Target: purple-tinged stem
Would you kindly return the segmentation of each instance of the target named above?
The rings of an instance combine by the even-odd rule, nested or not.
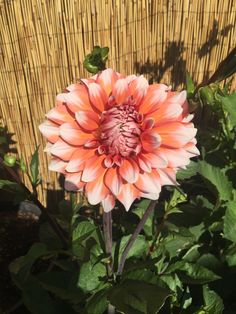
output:
[[[154,201],[151,201],[142,218],[136,228],[134,232],[131,236],[127,244],[126,245],[121,257],[117,272],[117,276],[119,276],[122,274],[127,256],[137,237],[141,231],[147,220],[149,216],[152,212],[154,209],[157,202],[157,200],[152,200]]]
[[[103,229],[105,245],[106,254],[110,255],[109,256],[109,262],[107,265],[107,267],[108,277],[112,277],[113,273],[113,269],[112,250],[112,212],[104,212],[103,210]]]

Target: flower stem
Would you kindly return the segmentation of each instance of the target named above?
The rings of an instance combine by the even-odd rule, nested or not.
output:
[[[120,276],[122,274],[127,256],[137,237],[141,231],[149,216],[152,212],[154,209],[157,202],[157,200],[152,200],[154,201],[151,201],[143,216],[129,240],[125,247],[125,248],[121,257],[120,263],[118,267],[117,274],[117,276]]]
[[[112,249],[112,212],[105,212],[103,209],[103,230],[105,245],[105,250],[109,257],[109,260],[107,264],[107,273],[108,279],[113,277],[113,268]],[[108,304],[108,309],[107,313],[110,314],[115,314],[115,308],[112,304]]]
[[[103,229],[105,244],[105,250],[107,255],[108,253],[109,257],[109,262],[107,265],[107,269],[108,277],[112,277],[113,273],[113,269],[112,252],[112,215],[111,211],[109,212],[107,212],[103,211]]]
[[[68,242],[61,228],[48,212],[48,211],[38,199],[35,195],[35,194],[31,192],[21,180],[17,173],[10,167],[9,168],[6,164],[5,166],[4,160],[0,157],[0,163],[17,183],[21,186],[28,196],[29,200],[31,200],[34,204],[38,206],[42,213],[45,217],[52,228],[62,242],[64,247],[67,248],[68,246]]]
[[[108,312],[106,313],[111,314],[115,314],[115,307],[113,305],[109,304],[108,307]]]

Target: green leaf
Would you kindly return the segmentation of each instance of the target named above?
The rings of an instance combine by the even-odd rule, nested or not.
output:
[[[33,155],[32,156],[30,164],[31,181],[34,186],[38,186],[37,185],[39,182],[39,159],[38,154],[39,146],[38,146],[35,151]]]
[[[97,228],[93,223],[92,221],[81,221],[83,222],[79,222],[75,229],[73,230],[72,237],[72,241],[75,242],[79,243],[83,241],[92,235],[92,234],[96,229]]]
[[[109,47],[105,47],[101,48],[101,53],[100,51],[102,59],[104,62],[107,61],[109,52]]]
[[[87,313],[90,314],[103,314],[106,310],[108,306],[108,302],[107,297],[109,289],[110,288],[106,288],[99,291],[93,295],[92,296],[88,301],[86,307]]]
[[[22,186],[15,182],[14,182],[7,180],[0,180],[0,191],[1,189],[3,190],[12,193],[14,204],[18,204],[23,201],[27,199],[28,196],[27,193]]]
[[[22,157],[19,162],[20,168],[22,171],[22,172],[26,173],[27,171],[27,167],[25,162]]]
[[[1,136],[0,134],[0,145],[5,144],[7,144],[7,138],[5,136]],[[1,129],[0,131],[1,133]]]
[[[134,208],[132,212],[138,216],[141,219],[146,211],[146,210],[150,203],[150,200],[143,200],[136,204],[136,208]],[[143,228],[145,234],[149,236],[152,235],[152,231],[153,217],[154,213],[151,213],[147,219],[147,220]]]
[[[227,207],[224,220],[224,230],[223,228],[225,238],[226,238],[236,243],[236,210],[235,201],[231,201],[226,204]]]
[[[179,261],[169,266],[165,272],[166,273],[177,273],[183,283],[192,284],[202,284],[206,283],[220,279],[220,277],[208,269],[200,265],[186,262],[184,261]]]
[[[84,68],[89,72],[94,74],[100,71],[105,69],[105,62],[106,62],[108,58],[109,49],[110,48],[106,47],[95,46],[90,54],[86,55],[85,59],[83,63]]]
[[[164,304],[166,299],[172,294],[168,290],[158,286],[140,281],[127,279],[115,286],[110,290],[108,297],[111,304],[114,305],[117,310],[128,314],[154,314],[158,312]]]
[[[145,237],[142,235],[138,235],[133,245],[129,251],[127,258],[134,257],[140,257],[146,254],[148,246],[147,242],[145,241]],[[122,237],[121,242],[117,245],[121,246],[119,248],[119,256],[120,258],[122,254],[128,241],[129,240],[131,235],[130,236],[126,236]]]
[[[166,206],[165,210],[166,216],[167,216],[174,213],[181,213],[182,211],[175,207],[179,204],[183,203],[187,201],[187,195],[180,191],[175,188],[172,195],[170,200],[168,204]]]
[[[42,288],[40,284],[38,283],[37,279],[32,276],[31,276],[27,282],[24,285],[22,289],[23,294],[22,292],[23,301],[26,306],[30,312],[30,313],[37,314],[65,314],[63,313],[71,314],[75,314],[75,311],[68,305],[64,302],[58,301],[52,299],[48,292]]]
[[[63,246],[63,244],[58,236],[54,231],[48,222],[42,223],[39,229],[39,237],[40,241],[46,244],[48,249],[53,250],[61,249]]]
[[[186,81],[187,93],[187,97],[191,97],[193,94],[195,89],[193,81],[189,73],[187,71],[186,73]]]
[[[220,260],[218,260],[216,256],[210,253],[206,253],[202,255],[201,256],[197,261],[197,264],[205,267],[215,272],[220,271],[222,265],[221,264]]]
[[[229,77],[235,73],[236,71],[236,48],[234,48],[229,54],[219,65],[217,69],[208,81],[208,83],[219,82]]]
[[[166,283],[166,284],[169,288],[169,289],[177,294],[177,293],[180,289],[181,293],[183,290],[183,286],[182,282],[181,282],[176,274],[173,274],[169,275],[161,275],[161,280]]]
[[[82,296],[82,292],[77,286],[77,280],[78,276],[77,272],[73,273],[69,272],[57,271],[50,271],[52,272],[42,273],[37,276],[37,279],[40,284],[43,288],[59,297],[64,300],[77,301],[77,303]]]
[[[91,64],[88,59],[85,59],[85,61],[83,63],[84,68],[90,73],[95,74],[99,72],[99,70],[98,66],[94,65]]]
[[[70,224],[72,219],[73,213],[72,205],[70,201],[64,199],[60,201],[58,205],[61,216],[64,223],[68,223]]]
[[[104,265],[100,263],[98,263],[94,265],[92,265],[91,261],[87,261],[89,262],[82,264],[80,271],[78,285],[84,292],[91,292],[98,288],[101,284],[103,284],[102,278],[106,276],[106,269]]]
[[[230,123],[229,122],[230,130],[232,130],[236,125],[236,93],[233,93],[233,94],[225,96],[226,97],[220,97],[218,94],[218,98],[221,102],[223,109],[226,113],[226,116]]]
[[[64,271],[69,272],[75,272],[77,268],[77,264],[72,261],[73,260],[58,259],[54,261],[53,260],[53,264],[57,266]]]
[[[230,267],[236,266],[236,245],[235,243],[233,244],[225,251],[225,255],[226,259],[227,262]]]
[[[186,309],[192,304],[192,297],[188,286],[186,289],[186,290],[183,295],[181,299],[182,299],[181,302],[182,300],[181,304],[181,308]]]
[[[141,282],[145,282],[158,285],[159,281],[160,281],[158,276],[157,276],[155,272],[151,271],[152,270],[145,268],[148,266],[144,264],[145,265],[140,264],[138,269],[133,269],[132,266],[132,264],[124,274],[123,272],[122,278],[126,279],[137,280]],[[150,268],[150,265],[149,266]]]
[[[221,200],[230,200],[232,197],[232,190],[233,190],[231,182],[228,179],[226,175],[222,169],[213,166],[204,161],[198,161],[199,167],[198,171],[201,176],[207,180],[210,184],[208,187],[215,195],[220,197]]]
[[[196,175],[198,170],[198,163],[193,161],[192,160],[188,166],[187,166],[185,170],[178,170],[177,173],[177,180],[183,180],[191,178],[191,177]]]
[[[163,239],[161,243],[169,254],[170,258],[175,257],[173,256],[178,256],[182,250],[189,248],[191,246],[192,246],[194,239],[193,235],[189,233],[187,234],[176,233],[178,232],[178,228],[175,226],[177,228],[173,235],[171,234],[170,234],[165,238]],[[168,223],[165,224],[168,225]]]
[[[27,278],[30,273],[32,267],[36,260],[43,256],[47,254],[49,254],[49,252],[45,244],[41,243],[34,243],[29,250],[26,255],[18,258],[11,263],[9,269],[13,276],[14,274],[15,281],[17,281],[18,285],[21,285]]]
[[[16,193],[21,193],[25,194],[24,189],[17,183],[12,181],[6,180],[0,180],[0,189],[2,189],[9,192]]]
[[[205,86],[200,88],[199,89],[199,93],[201,100],[205,103],[209,105],[213,105],[215,101],[215,98],[213,89],[209,86]]]
[[[203,289],[203,296],[205,305],[204,308],[207,314],[220,314],[222,313],[224,309],[224,305],[222,300],[218,294],[212,290],[210,290],[208,286],[204,286]]]
[[[79,261],[83,261],[86,260],[86,257],[88,253],[86,247],[78,243],[72,243],[72,250],[73,256],[74,254]]]
[[[200,244],[196,244],[192,246],[191,246],[189,250],[187,251],[183,257],[184,260],[188,262],[195,262],[200,256],[199,248],[201,247]]]
[[[46,291],[38,284],[36,280],[32,278],[31,280],[30,280],[24,285],[23,290],[23,295],[22,293],[23,301],[24,303],[30,312],[30,313],[39,314],[45,314],[45,309],[47,309],[47,313],[54,314],[56,314],[56,310],[53,302],[50,296],[47,291]]]

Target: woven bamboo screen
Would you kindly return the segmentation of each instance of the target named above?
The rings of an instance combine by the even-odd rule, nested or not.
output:
[[[37,127],[44,119],[44,114],[54,106],[55,95],[76,79],[89,75],[83,69],[82,64],[85,54],[89,53],[94,45],[110,46],[109,65],[117,70],[126,74],[137,73],[143,73],[153,81],[161,81],[178,88],[184,83],[186,69],[190,72],[196,82],[200,82],[214,71],[217,65],[236,44],[236,0],[96,0],[0,0],[0,99],[0,117],[10,132],[14,133],[17,144],[18,153],[27,160],[34,150],[37,144],[41,144],[40,159],[41,171],[44,184],[44,188],[53,189],[59,187],[55,175],[47,171],[48,162],[46,155],[42,150],[44,143]]]

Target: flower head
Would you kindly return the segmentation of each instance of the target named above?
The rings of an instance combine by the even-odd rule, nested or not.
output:
[[[52,156],[49,169],[65,174],[65,189],[73,191],[84,191],[90,203],[95,204],[102,202],[105,211],[112,210],[116,197],[128,210],[136,198],[144,197],[150,199],[158,199],[162,185],[176,185],[176,171],[190,163],[190,158],[199,154],[195,144],[196,130],[191,122],[192,117],[189,113],[186,98],[186,91],[174,92],[164,84],[157,84],[149,85],[146,79],[142,76],[124,76],[111,69],[107,69],[89,79],[82,79],[80,83],[67,86],[67,92],[57,95],[56,106],[46,115],[47,121],[40,125],[40,130],[48,141],[47,150]]]

